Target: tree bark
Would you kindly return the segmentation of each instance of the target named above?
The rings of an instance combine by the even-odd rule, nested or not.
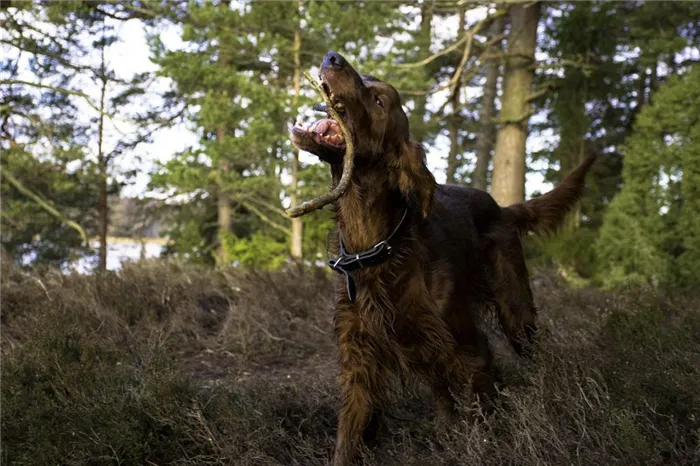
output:
[[[458,82],[450,98],[450,104],[452,108],[451,114],[448,118],[450,141],[450,150],[448,155],[446,171],[446,183],[452,184],[457,182],[456,175],[459,164],[458,158],[460,153],[459,138],[459,127],[460,93],[461,87]],[[459,10],[460,17],[459,20],[458,37],[462,36],[465,26],[465,10],[462,6]],[[459,71],[455,70],[456,74]]]
[[[430,49],[432,28],[431,27],[435,6],[433,1],[427,0],[421,7],[421,19],[420,30],[416,41],[419,48],[417,60],[425,59],[431,55]],[[411,124],[413,138],[418,142],[422,142],[426,135],[425,120],[425,116],[427,101],[427,95],[415,97],[415,108],[412,113]]]
[[[99,242],[100,240],[98,270],[103,273],[107,268],[107,235],[109,223],[108,212],[108,191],[107,168],[108,161],[104,152],[104,131],[105,99],[108,80],[106,73],[105,45],[103,42],[101,49],[101,67],[100,71],[101,77],[100,111],[98,133],[98,159],[99,181]]]
[[[294,74],[293,78],[294,92],[293,106],[296,108],[298,103],[301,91],[301,77],[302,75],[300,53],[301,49],[301,25],[298,24],[294,34],[293,52]],[[304,225],[301,217],[291,218],[291,230],[290,253],[292,258],[297,261],[303,260],[303,229]],[[290,190],[290,195],[291,207],[295,207],[298,203],[299,167],[299,163],[300,151],[294,151],[292,162],[292,178]],[[303,3],[299,0],[298,9],[300,15]]]
[[[473,188],[487,190],[488,169],[494,144],[495,134],[495,124],[493,120],[495,113],[495,101],[497,94],[499,71],[499,60],[489,60],[486,64],[482,106],[480,112],[480,128],[476,138],[476,165],[471,182]],[[492,23],[488,32],[489,39],[496,37],[503,33],[506,18],[498,17]],[[500,41],[492,47],[495,54],[500,53]]]
[[[218,225],[218,232],[219,244],[217,254],[217,262],[219,266],[225,265],[226,252],[223,241],[223,238],[230,232],[231,220],[231,198],[226,186],[225,177],[230,171],[230,167],[228,161],[223,159],[219,159],[218,168],[219,172],[218,181],[217,219]],[[217,128],[217,140],[221,143],[226,131],[222,128]]]
[[[536,45],[537,27],[540,15],[540,3],[527,5],[515,4],[510,9],[511,31],[509,37],[504,78],[501,117],[503,125],[498,132],[493,160],[493,169],[491,194],[498,203],[504,206],[523,201],[525,196],[526,141],[528,132],[527,125],[529,119],[530,105],[528,101],[531,91],[534,74],[532,67]]]
[[[223,150],[219,150],[217,185],[218,194],[217,203],[217,217],[218,245],[216,257],[216,262],[218,266],[224,266],[226,263],[226,250],[223,239],[229,234],[231,229],[232,209],[231,207],[232,197],[227,185],[227,181],[228,175],[231,171],[231,165],[225,157]],[[219,61],[218,65],[222,68],[227,68],[231,66],[231,62],[230,51],[222,45],[219,50]],[[223,144],[224,139],[226,136],[226,129],[223,124],[216,129],[216,138],[219,145]]]

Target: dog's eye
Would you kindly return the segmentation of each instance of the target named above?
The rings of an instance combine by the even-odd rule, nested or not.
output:
[[[375,97],[375,102],[379,107],[383,108],[384,106],[384,105],[380,98],[376,96]]]

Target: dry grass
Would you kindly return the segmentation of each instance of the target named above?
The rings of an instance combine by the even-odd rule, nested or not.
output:
[[[64,276],[48,269],[27,275],[2,261],[2,464],[129,465],[323,465],[331,455],[335,430],[334,345],[330,332],[332,294],[324,271],[289,271],[263,275],[233,270],[221,273],[154,262],[129,266],[120,273],[102,277]],[[495,416],[479,424],[460,423],[445,431],[433,426],[430,395],[421,390],[396,399],[377,444],[364,452],[363,461],[369,465],[487,465],[700,464],[700,312],[698,301],[661,299],[645,289],[616,294],[566,288],[549,274],[541,273],[532,278],[546,333],[533,363],[521,363],[504,351],[500,357],[506,382]]]

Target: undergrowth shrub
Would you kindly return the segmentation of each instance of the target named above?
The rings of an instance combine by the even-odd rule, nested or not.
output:
[[[28,274],[2,262],[2,464],[130,465],[155,464],[190,465],[327,465],[334,445],[337,403],[335,349],[331,335],[332,293],[326,271],[314,269],[258,273],[235,270],[214,271],[156,262],[128,265],[122,271],[99,276],[63,275],[50,269]],[[700,311],[696,300],[656,296],[648,288],[604,293],[591,288],[568,289],[554,273],[534,272],[531,280],[540,312],[541,339],[533,361],[520,361],[502,347],[496,353],[505,378],[494,414],[480,421],[479,408],[466,396],[460,401],[461,421],[447,428],[434,426],[431,393],[423,387],[404,393],[398,387],[376,444],[366,447],[358,465],[481,465],[660,464],[688,465],[700,463]]]

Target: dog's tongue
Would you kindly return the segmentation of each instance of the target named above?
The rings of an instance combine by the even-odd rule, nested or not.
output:
[[[316,122],[311,126],[310,131],[317,134],[322,137],[335,135],[339,133],[339,128],[337,123],[335,120],[326,118]]]
[[[313,123],[308,130],[309,132],[313,134],[317,142],[321,143],[321,142],[334,145],[342,144],[345,141],[341,132],[338,124],[334,119],[326,118]]]

